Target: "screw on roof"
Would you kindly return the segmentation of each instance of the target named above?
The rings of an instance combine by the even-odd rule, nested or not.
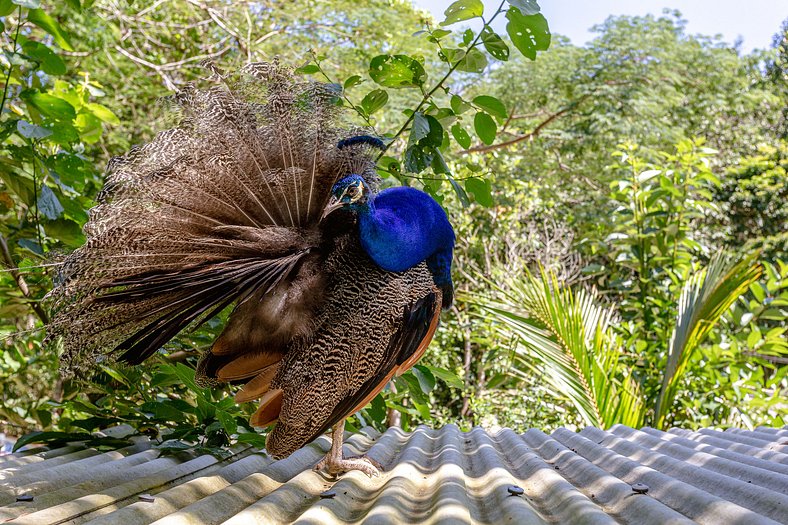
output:
[[[524,489],[516,485],[511,485],[506,488],[511,496],[519,496],[523,494],[524,493]]]

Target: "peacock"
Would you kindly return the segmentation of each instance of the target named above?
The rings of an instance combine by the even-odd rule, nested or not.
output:
[[[409,369],[423,355],[438,325],[441,310],[451,306],[453,296],[451,269],[455,236],[445,211],[430,195],[409,186],[381,189],[374,161],[385,143],[367,129],[353,126],[335,85],[306,80],[277,62],[249,64],[229,75],[211,65],[214,86],[204,90],[189,85],[171,98],[177,125],[107,164],[105,183],[85,227],[86,244],[64,258],[50,296],[55,314],[46,337],[63,342],[62,364],[66,374],[85,375],[99,362],[140,363],[185,329],[196,327],[226,309],[232,309],[222,333],[197,362],[196,379],[200,386],[243,385],[234,397],[238,403],[256,400],[260,405],[249,421],[255,428],[276,424],[266,437],[266,449],[276,458],[285,457],[333,427],[331,450],[316,467],[334,474],[356,469],[375,476],[380,468],[367,458],[344,458],[341,451],[345,419],[369,403],[393,377]]]

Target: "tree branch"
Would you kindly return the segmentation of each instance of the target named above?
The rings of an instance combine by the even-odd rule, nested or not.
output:
[[[12,257],[5,237],[0,234],[0,250],[3,260],[7,266],[9,272],[16,282],[19,289],[25,298],[30,299],[30,305],[33,310],[39,319],[45,324],[49,324],[49,317],[39,303],[33,298],[28,285],[22,275],[18,270]]]
[[[545,127],[558,118],[569,112],[576,107],[577,103],[575,103],[560,110],[550,115],[538,125],[530,132],[524,135],[519,136],[511,140],[501,143],[484,146],[477,146],[469,149],[462,153],[482,153],[505,148],[527,140],[529,140],[537,137]]]

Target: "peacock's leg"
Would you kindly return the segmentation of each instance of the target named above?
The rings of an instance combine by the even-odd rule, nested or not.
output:
[[[370,477],[379,476],[379,465],[376,466],[371,459],[364,457],[345,458],[342,453],[343,437],[345,421],[344,419],[335,425],[332,435],[332,443],[331,448],[324,458],[313,469],[317,471],[324,470],[330,474],[334,475],[352,470],[359,470],[365,473]]]

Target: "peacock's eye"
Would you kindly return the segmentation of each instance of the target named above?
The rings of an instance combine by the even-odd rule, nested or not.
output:
[[[356,185],[352,185],[354,186],[349,186],[347,190],[347,194],[352,198],[357,197],[360,193],[360,187]]]

